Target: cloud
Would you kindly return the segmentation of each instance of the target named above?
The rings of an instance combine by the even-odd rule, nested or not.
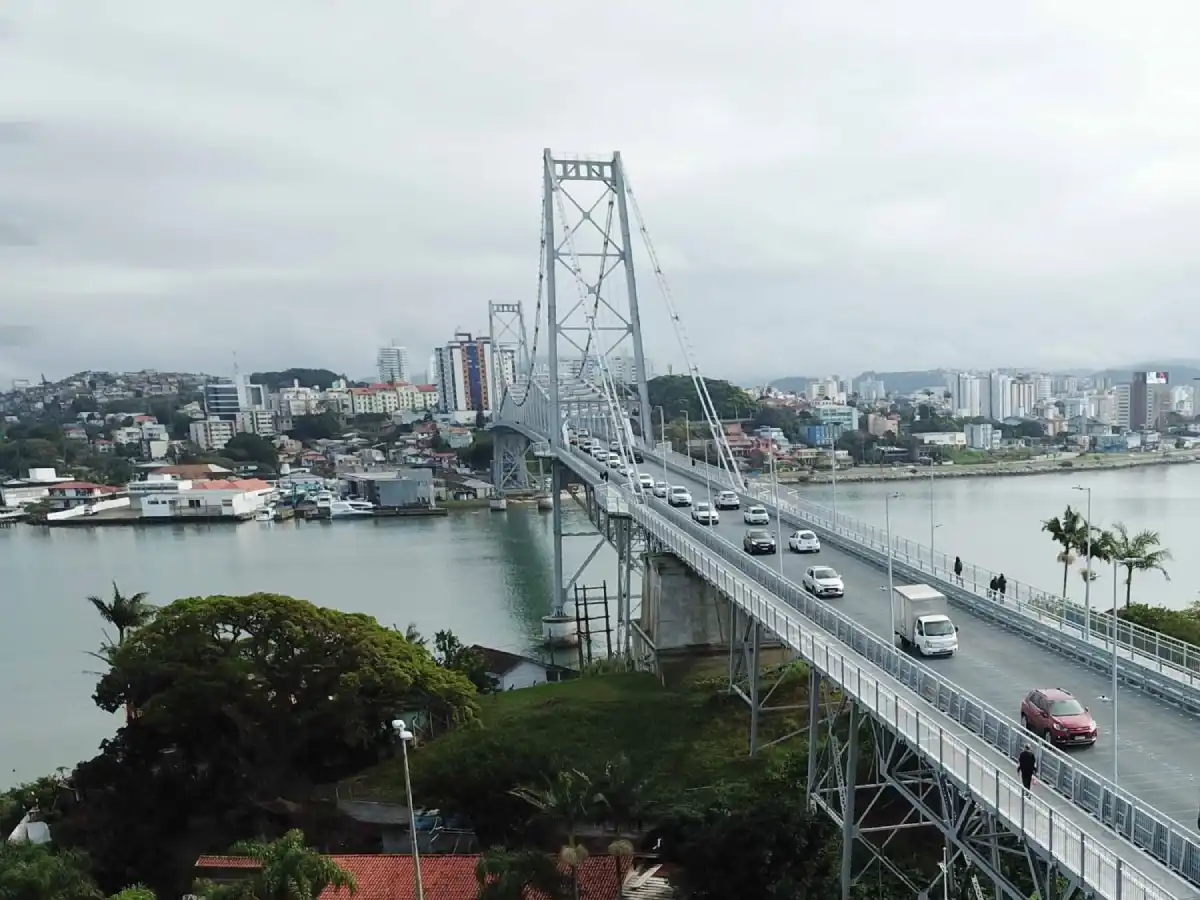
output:
[[[418,360],[457,329],[485,331],[488,300],[524,301],[530,319],[536,296],[541,151],[622,154],[688,334],[705,371],[734,378],[889,367],[1107,364],[1162,355],[1193,355],[1194,236],[1200,205],[1200,62],[1189,44],[1200,8],[1166,0],[1148,17],[1115,0],[1047,4],[1017,1],[991,11],[952,0],[916,4],[756,3],[739,7],[704,0],[614,1],[601,8],[519,0],[498,4],[209,0],[187,10],[152,0],[80,4],[19,0],[6,9],[0,45],[0,325],[24,328],[20,347],[0,342],[0,379],[62,374],[86,367],[227,370],[235,350],[244,369],[317,364],[367,374],[378,344],[395,336]],[[635,246],[647,352],[661,370],[683,363],[643,248]]]

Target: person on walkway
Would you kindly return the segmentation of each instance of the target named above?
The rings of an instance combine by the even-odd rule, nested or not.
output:
[[[1006,590],[1007,581],[1003,573],[1000,573],[997,580],[997,586],[999,593],[1001,602],[1004,602]]]
[[[1027,790],[1031,789],[1032,781],[1034,776],[1038,769],[1037,760],[1029,744],[1026,744],[1019,756],[1018,761],[1018,769],[1024,788]]]
[[[956,556],[954,563],[953,569],[956,580],[958,584],[962,584],[962,578],[963,564],[960,557]]]
[[[994,575],[989,582],[988,598],[991,599],[995,597],[998,591],[998,578]]]

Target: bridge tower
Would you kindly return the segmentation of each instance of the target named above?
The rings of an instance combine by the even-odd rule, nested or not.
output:
[[[489,307],[490,366],[497,393],[502,397],[509,392],[517,402],[523,402],[528,389],[517,377],[529,372],[530,362],[522,303],[490,302]],[[493,484],[498,497],[503,500],[510,491],[528,492],[531,488],[527,455],[529,439],[514,431],[500,430],[493,433],[493,461],[492,466]]]
[[[567,442],[567,426],[590,428],[589,423],[603,421],[596,395],[605,391],[600,383],[606,381],[625,395],[613,398],[624,408],[631,400],[636,407],[636,423],[642,435],[650,435],[650,412],[625,173],[619,151],[606,158],[558,158],[547,148],[543,153],[543,183],[541,279],[544,289],[548,365],[546,373],[550,409],[548,438],[558,448]],[[563,566],[563,492],[568,477],[561,463],[552,463],[554,570],[555,595],[552,614],[562,615],[566,593]],[[535,371],[539,361],[530,360]]]

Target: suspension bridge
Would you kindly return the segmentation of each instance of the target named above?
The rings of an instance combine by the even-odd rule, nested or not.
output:
[[[1015,900],[1092,897],[1108,900],[1200,900],[1200,835],[1182,823],[1194,821],[1200,794],[1195,778],[1200,721],[1200,650],[1131,625],[1115,626],[1048,594],[1016,583],[1003,605],[987,594],[987,572],[970,565],[958,578],[943,555],[757,481],[747,481],[727,441],[620,154],[597,158],[559,157],[546,149],[542,161],[541,247],[533,320],[526,321],[524,303],[491,303],[489,313],[494,372],[505,373],[502,397],[493,410],[494,480],[499,495],[534,488],[535,473],[547,470],[553,509],[553,615],[563,615],[567,597],[600,547],[610,543],[618,553],[616,651],[653,671],[664,651],[644,608],[646,583],[662,586],[667,565],[680,568],[694,586],[676,603],[710,604],[701,618],[728,648],[729,689],[750,707],[749,753],[761,751],[760,722],[771,713],[775,685],[763,673],[763,647],[780,647],[808,666],[807,723],[801,730],[811,747],[807,784],[796,786],[811,807],[831,817],[842,829],[842,898],[849,900],[853,886],[880,866],[911,885],[914,896]],[[1070,754],[1038,742],[1039,780],[1032,792],[1021,789],[1014,760],[1030,736],[1009,714],[1025,690],[1055,684],[1104,685],[1110,670],[1122,685],[1122,727],[1135,738],[1120,742],[1103,730],[1095,752]],[[650,272],[696,392],[713,458],[700,463],[654,440],[635,264],[635,234],[638,270]],[[963,650],[953,660],[923,663],[894,647],[882,576],[934,585],[967,614],[961,620]],[[766,563],[743,552],[737,524],[705,527],[636,486],[642,473],[690,488],[694,495],[732,489],[744,504],[766,505],[781,539],[777,556]],[[783,540],[783,525],[815,530],[846,582],[846,600],[827,605],[804,590]],[[888,856],[896,835],[920,828],[944,846],[943,862],[929,884],[918,884]],[[630,472],[611,471],[570,440],[583,430],[617,446]],[[564,572],[563,541],[594,540],[594,548],[577,572]],[[595,530],[583,533],[564,530],[564,507],[571,502],[584,508]],[[635,572],[644,592],[633,591]]]

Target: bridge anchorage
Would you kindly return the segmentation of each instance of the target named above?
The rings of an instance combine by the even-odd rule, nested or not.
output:
[[[1195,835],[1091,770],[1048,747],[1039,750],[1045,781],[1026,792],[1016,778],[1014,756],[1026,736],[1020,725],[973,697],[944,675],[898,652],[889,640],[801,590],[785,573],[746,555],[717,529],[706,528],[635,487],[643,475],[677,484],[697,481],[698,467],[653,444],[636,281],[630,244],[634,220],[695,386],[697,404],[710,431],[718,465],[705,477],[738,490],[743,502],[771,504],[748,489],[727,445],[618,154],[599,160],[564,159],[543,153],[542,246],[532,340],[526,343],[522,304],[492,304],[491,319],[497,373],[510,369],[490,427],[496,436],[497,486],[515,492],[545,471],[553,505],[554,581],[551,615],[565,617],[565,599],[605,545],[616,547],[619,570],[616,651],[631,665],[661,672],[672,651],[701,645],[728,655],[728,690],[750,706],[749,751],[756,754],[771,744],[801,735],[811,747],[802,798],[843,828],[842,899],[871,876],[903,879],[917,897],[1038,900],[1200,900],[1200,856]],[[911,834],[944,847],[943,865],[919,884],[897,864]],[[616,469],[570,442],[571,432],[599,437],[621,457]],[[591,540],[584,562],[571,574],[564,572],[563,541]],[[573,531],[564,514],[567,502],[579,503],[592,527]],[[558,291],[564,270],[576,289],[569,300]],[[829,542],[857,540],[843,526]],[[801,511],[783,517],[796,524],[812,525]]]

